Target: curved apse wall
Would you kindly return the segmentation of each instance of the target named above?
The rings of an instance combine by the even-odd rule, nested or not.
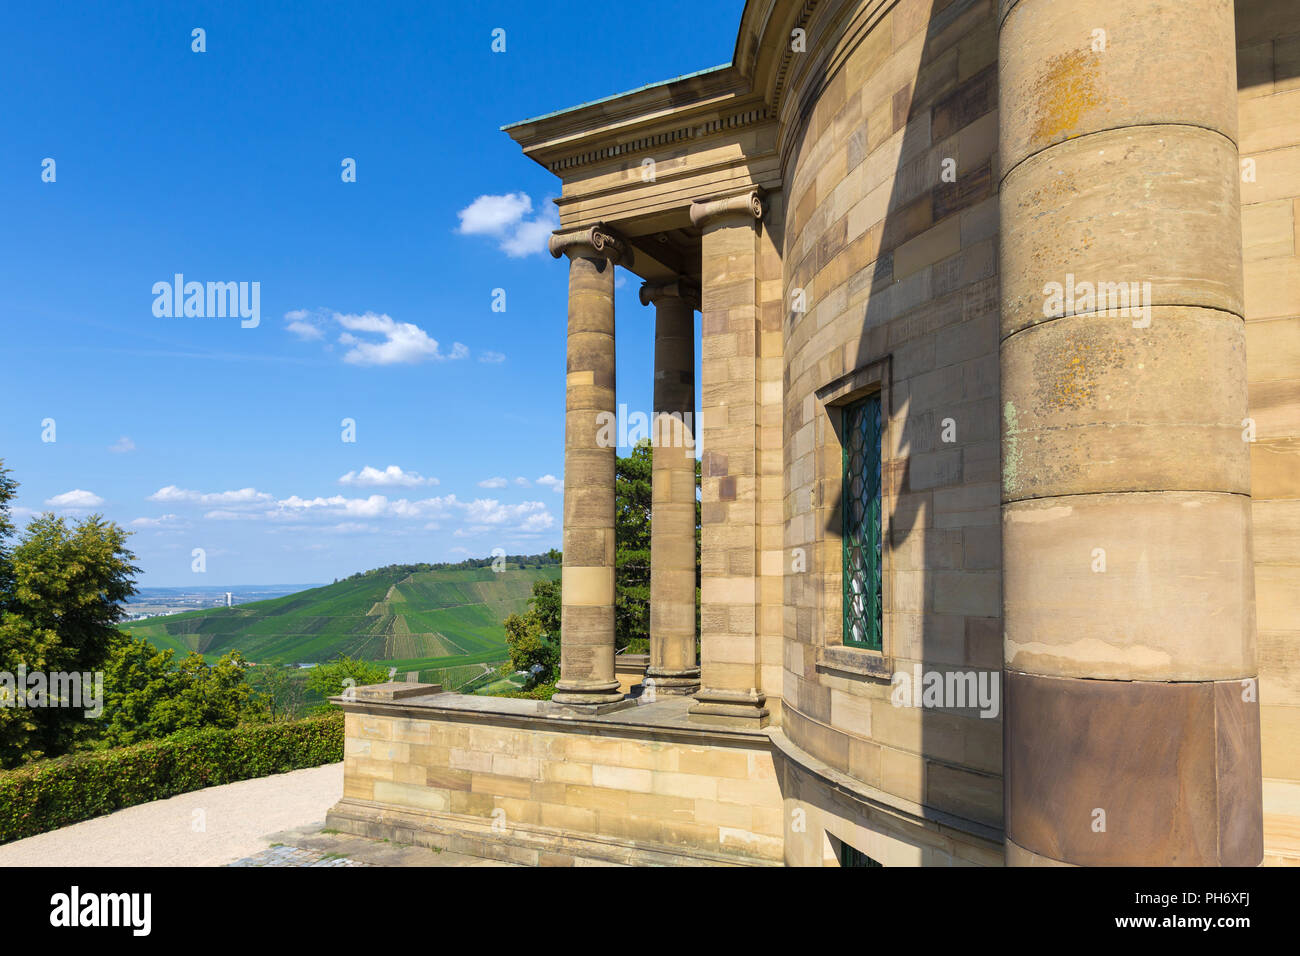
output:
[[[785,190],[784,261],[786,390],[784,403],[785,547],[807,554],[807,572],[785,575],[783,730],[795,744],[843,773],[905,801],[997,828],[1002,820],[1000,701],[987,710],[893,706],[890,679],[895,672],[955,672],[988,682],[1000,679],[1002,655],[998,397],[997,26],[993,0],[820,3],[807,26],[808,53],[797,59],[782,117]],[[837,403],[882,388],[883,637],[881,654],[844,646],[841,637],[841,444]]]

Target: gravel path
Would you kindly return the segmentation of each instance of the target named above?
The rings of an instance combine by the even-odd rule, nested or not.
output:
[[[0,846],[0,866],[213,866],[226,864],[267,850],[271,841],[266,837],[279,831],[323,823],[327,811],[342,796],[343,764],[334,764],[215,787],[129,808],[55,831]]]

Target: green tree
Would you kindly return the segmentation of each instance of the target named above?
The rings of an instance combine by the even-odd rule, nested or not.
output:
[[[352,688],[389,681],[389,673],[387,669],[375,663],[352,658],[344,655],[310,669],[306,683],[307,691],[325,698],[342,695],[347,688]]]
[[[553,683],[558,675],[561,614],[561,581],[542,578],[534,581],[528,610],[523,614],[512,614],[505,620],[506,640],[510,654],[510,671],[527,671],[531,674],[526,688],[530,689],[539,685]],[[552,550],[549,556],[559,561],[560,553]]]
[[[151,723],[154,703],[171,692],[174,670],[172,663],[173,651],[161,651],[144,640],[131,638],[120,642],[107,665],[105,676],[104,738],[110,744],[132,743],[152,736],[149,731],[138,731]]]
[[[160,651],[142,639],[126,638],[117,644],[105,670],[105,708],[102,741],[114,747],[165,737],[182,730],[208,727],[231,728],[243,722],[265,719],[267,711],[245,679],[250,664],[235,650],[209,666],[198,652],[192,652],[176,664],[173,650]]]
[[[652,448],[647,438],[635,445],[628,456],[616,458],[615,489],[615,531],[616,553],[615,590],[615,643],[619,650],[631,646],[634,651],[642,649],[641,645],[649,643],[649,593],[650,577]]]
[[[116,525],[95,514],[74,525],[49,513],[33,518],[14,547],[9,544],[15,533],[9,507],[18,486],[0,461],[0,670],[15,674],[22,665],[27,671],[91,673],[102,670],[119,638],[118,623],[124,618],[124,599],[135,593],[133,555],[126,545],[128,534]],[[0,706],[0,766],[11,767],[25,760],[67,753],[78,737],[89,736],[95,731],[82,710],[68,707],[18,708]]]
[[[632,448],[630,456],[617,458],[615,491],[616,579],[615,611],[616,645],[619,649],[628,648],[635,652],[648,651],[652,510],[652,446],[647,438]],[[700,502],[696,500],[696,628],[698,634],[699,620],[700,552]],[[700,482],[700,462],[695,463],[697,490]]]
[[[306,682],[307,672],[277,659],[249,667],[247,680],[256,697],[263,704],[271,720],[294,719],[303,715],[307,695]]]
[[[635,445],[630,454],[616,458],[615,505],[616,567],[615,580],[615,642],[618,649],[630,648],[634,652],[648,650],[650,570],[652,512],[652,446],[646,438]],[[534,619],[553,644],[560,635],[561,586],[559,581],[540,580],[534,583],[532,606],[525,616]],[[700,542],[700,503],[696,501],[696,624],[699,628]],[[548,556],[558,564],[563,555],[553,550]],[[700,465],[698,459],[695,465],[697,489],[700,481]]]
[[[504,622],[511,671],[525,671],[530,673],[529,686],[552,682],[559,659],[559,646],[548,641],[534,608],[523,614],[510,614]],[[533,672],[534,667],[540,668],[537,672]]]
[[[558,642],[561,628],[561,583],[559,579],[540,578],[533,583],[529,614],[534,616],[543,635],[553,642]]]

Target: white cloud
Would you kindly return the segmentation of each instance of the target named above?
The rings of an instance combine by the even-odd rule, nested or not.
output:
[[[285,313],[284,317],[289,331],[304,340],[312,340],[322,338],[324,334],[321,324],[321,319],[319,315],[305,309],[299,309]]]
[[[202,517],[214,521],[247,521],[268,522],[286,532],[297,530],[346,534],[384,531],[387,535],[449,530],[456,536],[472,536],[491,532],[498,535],[534,535],[556,526],[556,519],[541,500],[507,504],[487,497],[464,502],[453,494],[418,499],[390,498],[380,493],[358,498],[343,495],[274,497],[251,488],[221,493],[204,493],[168,486],[151,496],[151,500],[213,505]],[[140,527],[156,527],[184,521],[169,513],[158,518],[141,518],[132,523]],[[390,466],[408,480],[432,481]],[[351,484],[359,485],[364,471],[352,474]],[[508,479],[499,478],[500,486],[512,484]],[[371,468],[375,476],[390,474]],[[515,479],[514,484],[526,483],[526,479]],[[390,522],[381,527],[370,522]]]
[[[449,351],[444,351],[437,340],[416,324],[398,321],[386,314],[370,312],[346,314],[324,309],[312,310],[298,309],[285,313],[286,328],[304,341],[324,339],[331,331],[331,323],[341,328],[336,341],[344,347],[343,362],[364,366],[380,366],[467,359],[471,350],[461,342],[454,342]],[[479,361],[490,363],[504,361],[505,355],[487,350]],[[326,344],[322,347],[328,352],[334,351],[334,344]]]
[[[80,489],[75,489],[70,491],[53,496],[45,501],[45,505],[60,508],[91,508],[96,507],[104,503],[104,499],[92,492]]]
[[[514,479],[514,484],[518,486],[525,487],[531,487],[531,482],[524,477],[520,476]]]
[[[522,192],[497,195],[481,195],[458,213],[460,224],[457,231],[465,235],[486,235],[496,240],[499,248],[509,256],[517,258],[545,251],[549,234],[559,228],[559,214],[553,203],[546,203],[541,211],[530,218],[533,208],[530,197]]]
[[[506,356],[502,353],[488,350],[480,353],[478,361],[482,363],[493,364],[498,364],[506,361]]]
[[[551,528],[554,524],[554,518],[548,511],[527,516],[520,526],[520,530],[524,532],[539,532]]]
[[[525,502],[514,505],[505,505],[494,499],[477,499],[464,506],[467,520],[473,525],[500,525],[520,521],[531,515],[546,512],[546,506],[540,501]]]
[[[342,496],[320,497],[304,499],[294,495],[277,502],[278,508],[289,511],[309,511],[320,509],[330,513],[364,517],[377,517],[388,511],[389,501],[384,495],[372,495],[366,498],[346,498]]]
[[[536,484],[545,487],[550,487],[554,493],[563,493],[563,480],[555,477],[555,475],[547,474],[536,479]]]
[[[505,487],[508,483],[504,477],[492,477],[478,482],[479,487],[487,489],[493,489]]]
[[[545,251],[549,237],[560,225],[558,211],[553,209],[543,211],[536,219],[520,223],[513,233],[500,241],[499,246],[509,257],[518,258]]]
[[[368,312],[360,315],[335,313],[334,319],[347,330],[339,336],[338,343],[350,347],[343,357],[346,363],[361,365],[382,365],[462,359],[469,355],[468,347],[460,343],[454,343],[450,353],[442,353],[438,342],[414,324],[396,321],[387,315]],[[382,341],[368,340],[358,337],[354,332],[382,335]]]
[[[109,447],[109,451],[115,453],[127,453],[136,450],[134,442],[128,436],[121,436],[118,441]]]
[[[425,478],[415,472],[407,472],[396,465],[391,465],[382,470],[366,465],[360,472],[350,471],[339,479],[339,484],[366,487],[415,487],[425,485],[439,485],[439,480],[433,477]]]
[[[136,518],[129,523],[133,526],[140,527],[159,527],[175,525],[181,521],[180,516],[173,514],[164,514],[155,518],[147,517]]]
[[[510,505],[503,504],[495,499],[478,499],[470,503],[462,505],[467,523],[453,532],[453,537],[464,538],[474,537],[490,533],[497,536],[514,533],[523,536],[536,535],[554,526],[555,520],[542,501],[533,501]]]
[[[526,193],[520,192],[500,195],[481,195],[457,214],[460,221],[458,232],[469,235],[486,235],[499,236],[522,220],[532,209],[532,201]]]
[[[209,506],[215,505],[226,506],[253,506],[268,503],[274,500],[272,495],[258,491],[252,487],[216,493],[204,493],[169,485],[148,496],[148,500],[163,503],[191,503]]]

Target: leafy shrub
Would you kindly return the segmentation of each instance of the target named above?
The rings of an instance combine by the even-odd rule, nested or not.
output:
[[[342,655],[332,660],[316,666],[309,671],[306,683],[306,690],[323,698],[342,695],[350,688],[385,682],[389,680],[389,671],[384,666]]]
[[[244,722],[265,720],[270,709],[255,695],[245,678],[250,666],[238,651],[229,652],[213,665],[208,665],[200,653],[191,652],[177,664],[173,649],[160,650],[147,642],[124,635],[115,645],[105,669],[105,714],[97,743],[110,747],[130,745],[150,739],[161,739],[183,730],[209,727],[232,728]]]
[[[208,787],[342,761],[344,714],[335,712],[298,721],[181,731],[164,739],[101,751],[91,751],[32,763],[14,770],[0,772],[0,844],[40,833],[128,807]]]
[[[557,689],[554,681],[546,684],[540,684],[528,689],[512,691],[505,691],[490,695],[496,697],[541,700],[550,700]]]

